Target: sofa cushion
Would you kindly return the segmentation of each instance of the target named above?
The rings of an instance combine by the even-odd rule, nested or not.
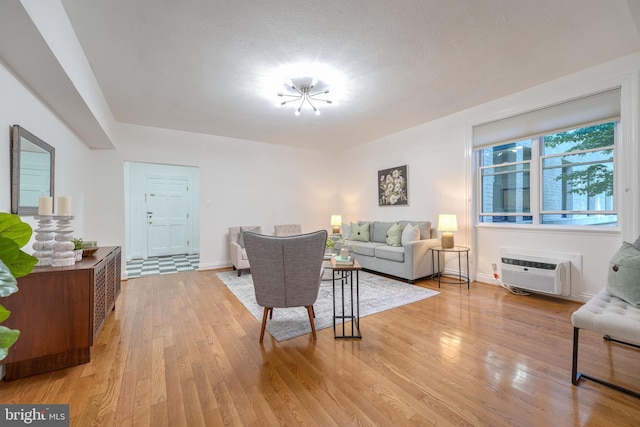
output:
[[[350,223],[350,233],[349,240],[353,241],[357,241],[368,242],[370,239],[370,223],[362,223],[360,224],[356,223]]]
[[[348,242],[352,247],[352,251],[356,254],[370,256],[372,257],[375,256],[375,248],[382,246],[387,246],[376,242],[359,242]]]
[[[637,307],[640,307],[640,250],[633,245],[624,241],[621,247],[612,258],[609,265],[606,289],[608,293],[621,299]]]
[[[399,223],[395,223],[388,229],[386,237],[386,241],[387,245],[397,247],[402,246],[401,240],[403,228]]]
[[[393,222],[386,222],[374,221],[372,224],[371,236],[370,240],[373,242],[386,243],[386,238],[388,229],[395,223]]]
[[[375,254],[376,258],[384,259],[399,262],[404,262],[404,254],[405,252],[403,246],[397,247],[385,245],[375,247]]]
[[[402,234],[401,241],[402,245],[406,245],[408,243],[415,241],[420,240],[420,230],[418,226],[409,223],[405,225]]]

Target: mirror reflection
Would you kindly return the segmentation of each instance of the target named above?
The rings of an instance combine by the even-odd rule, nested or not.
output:
[[[54,181],[54,159],[55,149],[37,137],[18,125],[14,125],[12,133],[12,213],[23,215],[37,215],[39,197],[44,196],[53,197]]]

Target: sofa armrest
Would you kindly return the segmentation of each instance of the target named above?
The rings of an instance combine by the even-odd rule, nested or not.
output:
[[[405,255],[412,255],[412,257],[419,256],[426,256],[428,251],[432,247],[440,246],[441,242],[439,238],[433,238],[431,239],[426,239],[409,242],[404,245],[405,251]]]
[[[423,266],[415,271],[428,271],[427,275],[430,275],[434,273],[433,269],[431,256],[429,253],[430,248],[442,245],[440,238],[433,238],[431,239],[427,239],[410,242],[404,245],[405,251],[405,262],[409,260],[415,266]]]
[[[242,248],[239,243],[235,242],[236,241],[231,241],[230,244],[230,254],[231,260],[233,265],[237,267],[242,259]]]

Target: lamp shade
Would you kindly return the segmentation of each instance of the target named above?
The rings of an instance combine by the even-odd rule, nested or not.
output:
[[[335,215],[331,215],[330,225],[332,226],[332,230],[333,234],[339,234],[340,232],[340,228],[342,224],[342,219],[341,215],[337,215],[333,214]]]
[[[455,214],[440,214],[438,221],[438,231],[444,231],[446,232],[457,231],[457,218]]]

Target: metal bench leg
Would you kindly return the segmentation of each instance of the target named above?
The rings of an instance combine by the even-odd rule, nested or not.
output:
[[[572,384],[577,385],[582,374],[577,371],[578,348],[579,336],[579,328],[575,327],[574,326],[573,343],[573,347],[572,370]]]
[[[632,396],[636,398],[640,398],[640,393],[631,390],[583,373],[577,370],[578,349],[579,337],[579,328],[574,327],[573,344],[572,376],[572,383],[577,386],[581,378],[585,378],[618,391]],[[632,344],[612,339],[607,335],[603,338],[610,341],[618,342],[626,345],[630,345],[634,347],[639,347]]]

